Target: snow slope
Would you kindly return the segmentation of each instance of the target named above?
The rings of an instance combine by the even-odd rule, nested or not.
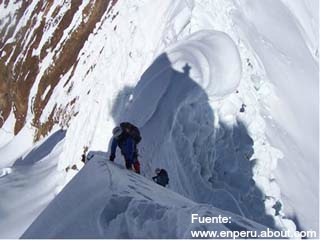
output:
[[[271,227],[275,226],[274,219],[265,212],[264,197],[253,181],[252,164],[248,161],[253,153],[253,142],[242,122],[238,120],[230,123],[217,120],[209,101],[210,97],[214,99],[223,97],[226,93],[234,91],[241,76],[239,57],[233,42],[222,33],[206,31],[197,33],[158,57],[145,72],[136,86],[128,103],[120,112],[115,119],[119,122],[128,120],[140,127],[143,137],[140,153],[143,171],[150,177],[156,167],[163,167],[168,170],[171,181],[171,188],[197,202],[208,203],[220,208],[248,217]],[[224,58],[216,57],[215,52],[216,45],[220,45],[218,50],[226,52]],[[209,38],[209,43],[203,44]],[[148,98],[148,105],[144,104]],[[116,101],[115,107],[119,106]],[[209,64],[211,68],[207,68]]]
[[[54,117],[67,131],[54,166],[49,173],[62,175],[49,183],[61,189],[73,176],[75,172],[65,170],[76,164],[78,168],[82,167],[81,156],[86,147],[93,151],[106,151],[113,126],[123,120],[129,120],[140,126],[143,135],[140,150],[143,174],[150,179],[156,166],[168,169],[170,177],[170,189],[198,203],[205,203],[280,229],[317,229],[319,225],[319,175],[318,148],[319,142],[318,125],[319,69],[318,65],[319,31],[318,0],[281,1],[227,0],[179,0],[173,1],[155,0],[133,1],[117,1],[110,13],[105,12],[86,41],[78,55],[74,67],[59,77],[56,87],[42,90],[53,92],[40,115],[40,122],[45,123],[50,117],[53,109],[57,110]],[[10,202],[18,188],[14,184],[14,179],[8,180],[15,172],[10,170],[14,162],[22,155],[31,150],[33,135],[30,126],[34,115],[32,102],[38,86],[35,82],[30,95],[25,127],[17,136],[13,137],[13,126],[16,121],[12,113],[0,133],[2,180],[7,179],[2,191],[6,192],[6,201]],[[42,61],[41,70],[35,79],[40,79],[49,67],[56,65],[52,60],[53,54],[49,51],[48,56]],[[82,6],[71,21],[70,28],[80,25]],[[39,210],[26,218],[20,217],[24,229],[37,215]],[[49,24],[41,44],[49,40],[55,26]],[[61,14],[70,6],[56,0],[52,6],[62,5]],[[8,212],[8,216],[18,219],[19,213]],[[23,230],[18,230],[10,230],[15,238]],[[58,47],[68,38],[68,34],[64,34]],[[27,21],[27,13],[18,27]],[[122,162],[119,152],[117,162]],[[45,205],[53,198],[46,198]],[[26,191],[33,185],[25,185]],[[34,54],[39,53],[40,49],[35,49]],[[18,151],[16,145],[23,146]],[[280,203],[280,209],[274,210]]]
[[[319,131],[319,64],[317,55],[319,36],[319,25],[314,29],[314,24],[318,24],[319,14],[315,9],[319,8],[319,1],[299,1],[295,4],[290,1],[284,1],[289,7],[280,1],[263,1],[258,4],[254,1],[243,1],[239,7],[239,15],[236,19],[262,64],[267,77],[274,85],[275,95],[266,98],[263,111],[271,116],[266,120],[267,128],[266,133],[271,144],[282,151],[283,157],[278,163],[275,177],[280,186],[283,201],[289,216],[296,216],[302,228],[318,229],[319,224]],[[308,195],[308,206],[306,206],[305,199]],[[294,19],[293,16],[299,8],[299,12]],[[301,20],[298,25],[296,20]],[[291,9],[296,10],[291,13]]]
[[[56,171],[58,162],[58,156],[62,153],[63,139],[66,133],[63,131],[57,131],[49,137],[40,142],[28,151],[25,155],[18,159],[11,167],[1,168],[0,177],[0,191],[1,195],[0,210],[0,238],[19,238],[41,212],[45,209],[48,204],[56,195],[59,185],[66,175],[62,172]]]
[[[21,238],[191,238],[191,230],[201,229],[206,230],[255,230],[260,231],[265,229],[265,227],[246,219],[228,212],[222,211],[209,205],[198,204],[152,182],[143,177],[131,172],[116,164],[107,162],[106,153],[98,152],[94,156],[80,172],[51,203],[32,224]],[[225,224],[207,224],[191,223],[191,213],[205,214],[207,216],[216,216],[220,215],[232,218],[232,222]]]

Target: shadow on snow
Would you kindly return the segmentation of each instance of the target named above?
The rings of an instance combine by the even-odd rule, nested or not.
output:
[[[253,142],[244,124],[239,121],[233,126],[228,126],[221,121],[218,128],[214,126],[214,111],[209,104],[209,98],[205,90],[190,77],[191,68],[186,61],[181,71],[174,70],[167,54],[161,54],[144,73],[135,88],[126,87],[117,95],[112,111],[115,122],[130,121],[140,128],[143,141],[139,144],[140,158],[143,173],[150,177],[156,167],[162,167],[168,170],[170,178],[170,188],[179,193],[197,202],[210,204],[218,208],[241,215],[270,227],[275,228],[273,217],[266,214],[264,203],[266,197],[256,185],[253,179],[253,168],[255,161],[251,159],[253,152]]]
[[[29,153],[24,157],[19,158],[13,165],[13,167],[20,166],[31,165],[39,161],[51,153],[51,152],[58,143],[64,138],[66,134],[66,130],[58,130],[44,141],[40,146],[36,147]]]

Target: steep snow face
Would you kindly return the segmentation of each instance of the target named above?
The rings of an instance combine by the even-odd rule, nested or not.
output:
[[[209,31],[201,31],[195,33],[166,50],[164,54],[157,58],[144,73],[134,90],[129,102],[121,111],[117,121],[123,121],[127,118],[142,128],[156,113],[161,119],[165,128],[170,129],[172,124],[163,120],[167,117],[174,119],[177,111],[184,105],[189,103],[199,101],[198,96],[204,95],[208,98],[219,99],[235,91],[241,78],[241,64],[239,54],[233,41],[225,34],[221,32]],[[160,104],[164,104],[166,100],[166,105],[160,113],[157,113]],[[165,130],[161,138],[165,139],[167,130]],[[117,109],[117,101],[113,106]],[[148,98],[148,104],[144,103]]]
[[[238,50],[235,44],[230,37],[222,32],[217,32],[206,30],[201,30],[203,31],[196,32],[166,49],[166,52],[173,68],[177,71],[182,71],[186,64],[188,64],[190,76],[207,94],[210,99],[215,100],[221,99],[235,91],[239,84],[241,77],[241,70],[242,66]]]
[[[5,128],[1,128],[1,136],[3,140],[2,146],[0,148],[2,159],[0,163],[0,168],[4,167],[8,167],[12,165],[16,160],[28,151],[33,147],[33,137],[34,129],[30,126],[25,126],[19,133],[19,134],[15,136],[13,135],[13,131],[9,131]]]
[[[211,206],[198,204],[152,182],[141,176],[126,170],[121,166],[108,162],[103,153],[92,153],[96,154],[81,171],[51,203],[32,224],[21,238],[191,238],[191,230],[233,230],[237,229],[262,231],[265,227],[229,212],[222,211]],[[231,217],[232,222],[225,224],[207,224],[191,223],[191,213],[196,213],[202,216],[220,216]]]
[[[63,143],[63,139],[65,135],[65,131],[57,131],[49,137],[40,142],[35,146],[26,150],[23,143],[28,142],[27,139],[21,139],[21,136],[15,138],[16,141],[11,142],[11,149],[15,145],[15,149],[20,146],[19,151],[9,150],[13,153],[16,152],[16,156],[21,153],[21,149],[26,151],[22,157],[16,160],[12,166],[0,169],[0,191],[1,195],[0,214],[0,238],[19,238],[22,234],[55,196],[59,189],[59,184],[65,177],[63,172],[56,172],[59,156],[62,150]],[[26,131],[22,130],[20,134]]]
[[[65,15],[68,23],[58,31],[53,46],[40,50],[40,46],[50,40],[56,26],[52,21],[45,24],[48,34],[43,35],[43,39],[22,52],[36,56],[40,53],[39,72],[30,78],[37,81],[23,103],[27,114],[25,123],[27,127],[36,122],[36,127],[46,133],[55,122],[68,129],[57,167],[63,173],[73,165],[82,166],[81,156],[85,149],[106,151],[113,126],[123,120],[129,120],[141,127],[143,139],[139,147],[143,174],[150,178],[155,167],[165,167],[169,172],[171,189],[197,202],[208,203],[269,225],[292,229],[296,227],[287,217],[296,219],[296,225],[306,229],[317,229],[318,225],[318,129],[318,34],[319,24],[318,1],[260,1],[180,0],[174,1],[151,0],[147,1],[118,1],[110,11],[94,11],[93,18],[87,18],[85,9],[104,9],[106,1],[98,1],[68,2],[59,1],[37,8],[41,13],[36,22],[45,14],[51,15],[56,11],[57,23]],[[1,119],[7,119],[0,134],[1,152],[5,156],[0,162],[4,178],[10,176],[9,166],[32,145],[32,132],[13,137],[16,121],[23,124],[25,118],[1,109]],[[85,29],[86,23],[90,25],[81,37],[81,42],[71,56],[62,50],[70,48],[70,43],[75,43],[77,25]],[[23,56],[1,48],[1,59],[23,60]],[[34,3],[22,5],[29,10],[17,26],[24,26],[31,11],[38,6]],[[53,84],[46,80],[47,69],[57,67],[52,73]],[[14,146],[26,138],[24,150],[19,153]],[[65,179],[65,183],[75,174],[69,171]],[[10,7],[13,12],[20,6],[10,3]],[[25,72],[21,77],[26,77],[29,83],[29,72]],[[8,41],[11,50],[16,48]],[[61,60],[58,65],[53,59]],[[118,161],[123,161],[118,153]],[[68,61],[61,61],[69,56]]]
[[[319,113],[319,76],[318,53],[319,12],[314,10],[319,8],[319,1],[299,1],[295,4],[291,1],[284,1],[286,5],[279,1],[264,1],[258,4],[254,1],[243,1],[239,6],[238,15],[236,21],[239,27],[258,56],[263,66],[268,80],[272,82],[275,94],[261,100],[263,101],[261,112],[270,116],[266,119],[266,132],[269,142],[282,151],[283,157],[277,164],[275,179],[279,183],[283,198],[284,206],[289,216],[296,217],[301,227],[316,229],[319,225],[318,211],[319,207]],[[304,202],[308,195],[308,205]]]
[[[254,152],[253,142],[243,122],[235,116],[239,110],[225,97],[231,92],[235,92],[241,77],[241,64],[238,51],[233,41],[223,33],[212,31],[201,31],[195,33],[177,45],[169,48],[166,53],[159,56],[144,73],[134,90],[127,104],[119,112],[117,122],[128,120],[138,125],[142,132],[143,140],[140,146],[140,159],[143,164],[143,172],[150,177],[156,167],[163,167],[168,170],[171,181],[170,187],[176,191],[198,202],[213,204],[215,206],[245,216],[272,227],[276,226],[272,206],[265,206],[264,194],[255,183],[255,177],[260,177],[260,172],[254,176],[253,167],[259,160],[250,161]],[[281,197],[274,192],[276,185],[270,187],[271,181],[261,184],[266,188],[271,188],[267,193],[269,197],[273,197],[275,202]],[[291,223],[278,216],[276,221],[279,227]],[[221,107],[211,107],[218,99],[222,101]],[[220,51],[226,53],[223,58],[215,54]],[[214,50],[219,45],[219,51]],[[234,99],[238,98],[235,93]],[[116,101],[115,107],[119,106]]]

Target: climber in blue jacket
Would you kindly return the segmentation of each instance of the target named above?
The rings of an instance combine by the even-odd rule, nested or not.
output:
[[[117,146],[121,149],[121,153],[124,157],[127,170],[128,169],[132,169],[132,165],[135,171],[135,172],[140,173],[140,164],[137,158],[138,156],[136,144],[133,138],[129,135],[122,131],[121,127],[115,127],[113,131],[113,137],[111,147],[111,151],[109,160],[114,162],[116,151]]]

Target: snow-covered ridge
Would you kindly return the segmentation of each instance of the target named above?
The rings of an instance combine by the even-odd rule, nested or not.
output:
[[[11,174],[8,168],[33,145],[32,139],[50,132],[51,127],[59,125],[67,129],[66,136],[56,160],[58,172],[62,174],[58,181],[61,188],[74,175],[74,171],[65,172],[75,165],[82,168],[81,156],[85,150],[106,151],[113,126],[120,121],[129,120],[141,127],[143,138],[140,148],[143,173],[150,178],[155,167],[166,167],[171,177],[171,189],[196,202],[207,203],[268,225],[275,225],[282,229],[291,228],[316,229],[319,225],[318,211],[319,205],[318,186],[319,182],[318,159],[318,97],[319,93],[318,64],[319,17],[317,0],[283,1],[250,0],[236,1],[204,0],[172,1],[155,0],[143,1],[119,1],[106,11],[99,7],[108,1],[54,1],[50,4],[43,1],[31,1],[24,4],[0,3],[1,14],[7,15],[20,10],[21,18],[1,18],[0,29],[7,24],[5,39],[0,41],[0,96],[6,98],[10,79],[19,80],[17,96],[22,96],[12,105],[5,101],[0,101],[1,112],[0,121],[6,120],[0,133],[1,157],[0,164],[4,180]],[[67,62],[59,61],[70,55],[61,49],[71,49],[67,42],[78,43],[72,36],[79,29],[85,32],[74,54]],[[7,65],[16,70],[17,75],[5,77],[2,71],[3,61],[9,61]],[[39,58],[39,62],[31,62],[39,71],[34,72],[30,66],[23,68],[23,64],[34,58]],[[12,36],[20,36],[27,41],[20,44],[24,47],[19,50]],[[17,29],[29,23],[35,24],[24,32]],[[41,37],[31,35],[42,27],[45,32]],[[46,81],[49,68],[54,72],[50,81]],[[24,127],[15,138],[14,134],[20,127]],[[25,89],[34,89],[25,96]],[[66,19],[69,24],[58,25]],[[15,146],[23,144],[17,152]],[[11,33],[8,28],[16,26]]]
[[[267,229],[263,226],[229,212],[222,211],[209,205],[195,203],[167,189],[162,187],[147,179],[132,172],[127,171],[121,166],[107,161],[105,153],[89,153],[95,155],[85,167],[50,204],[22,236],[22,238],[191,238],[191,230],[234,230],[239,229],[260,231]],[[231,217],[232,222],[225,224],[210,224],[191,223],[191,213],[208,216],[220,216]]]
[[[233,49],[234,44],[220,32],[204,31],[193,34],[190,41],[192,47],[188,47],[188,38],[180,45],[168,49],[168,52],[159,56],[144,73],[136,87],[132,90],[132,94],[126,105],[122,106],[116,101],[113,107],[120,108],[113,112],[116,122],[128,120],[138,125],[143,133],[143,141],[141,145],[141,157],[144,170],[151,178],[152,170],[156,167],[164,167],[168,170],[171,177],[172,188],[185,196],[199,202],[209,203],[215,206],[253,219],[259,222],[272,227],[285,225],[290,226],[291,222],[279,216],[275,217],[273,206],[280,198],[277,185],[272,182],[262,169],[258,158],[264,156],[258,151],[253,159],[254,143],[241,119],[232,120],[230,101],[226,98],[221,107],[211,108],[217,98],[223,99],[225,92],[235,92],[238,81],[241,77],[239,69],[241,65],[237,52],[225,56],[222,60],[205,48],[198,48],[195,40],[204,36],[208,39],[212,39],[211,44],[201,45],[213,50],[217,39],[220,46],[220,51],[229,51]],[[213,81],[208,84],[203,83],[201,73],[208,69],[207,75],[212,77],[207,79]],[[221,70],[219,66],[225,66],[221,71],[238,73],[234,75],[215,74]],[[260,177],[266,179],[263,183],[254,181]],[[269,205],[265,205],[265,194],[270,200]],[[265,171],[271,172],[273,165],[268,165]],[[207,62],[214,63],[209,70],[207,67]],[[144,103],[148,98],[148,106]],[[206,58],[200,53],[206,53]],[[226,64],[233,61],[233,65]],[[261,192],[260,187],[265,191]],[[250,207],[255,204],[255,208]]]

